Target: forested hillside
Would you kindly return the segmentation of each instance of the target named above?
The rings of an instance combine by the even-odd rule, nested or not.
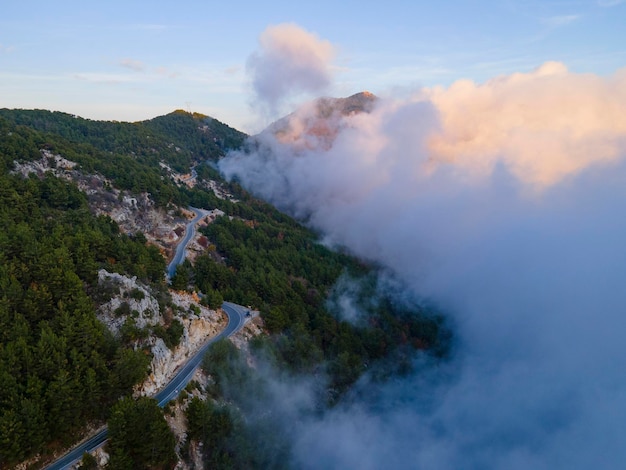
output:
[[[5,170],[0,177],[0,332],[0,466],[10,466],[56,442],[67,445],[87,422],[105,418],[107,408],[121,395],[129,393],[133,385],[145,377],[149,360],[143,351],[133,350],[111,335],[96,318],[92,296],[97,295],[96,270],[101,267],[134,275],[154,283],[162,282],[165,263],[158,250],[147,246],[142,240],[120,234],[117,225],[109,219],[91,215],[84,195],[72,184],[53,177],[25,179],[7,174],[13,158],[23,155],[29,157],[39,153],[34,141],[37,136],[24,131],[7,136],[7,125],[2,127],[2,166]]]
[[[218,159],[227,149],[239,148],[242,144],[246,135],[210,117],[197,113],[191,114],[180,110],[151,120],[133,123],[110,121],[95,121],[64,113],[41,110],[14,110],[0,109],[0,116],[17,125],[28,127],[50,136],[58,136],[73,144],[88,144],[100,151],[113,154],[130,155],[153,166],[162,160],[183,173],[195,162]]]
[[[171,282],[173,288],[204,293],[203,302],[217,309],[225,299],[260,310],[268,334],[252,341],[251,353],[293,376],[324,376],[317,397],[321,409],[336,405],[365,370],[387,360],[379,379],[410,369],[410,350],[429,350],[433,356],[443,355],[447,347],[440,318],[419,305],[398,301],[378,287],[375,269],[321,245],[314,233],[267,204],[251,196],[237,184],[225,182],[207,162],[218,160],[228,149],[242,145],[245,135],[209,117],[180,111],[141,123],[98,122],[49,111],[0,110],[0,325],[0,467],[7,468],[38,453],[45,454],[72,442],[86,423],[107,421],[112,406],[147,375],[151,354],[131,338],[114,336],[96,317],[95,310],[107,297],[97,283],[97,269],[136,276],[156,292],[166,292],[165,260],[157,247],[147,244],[143,233],[122,233],[110,217],[96,215],[85,194],[76,185],[72,175],[103,175],[112,190],[121,190],[130,195],[146,194],[159,210],[176,211],[189,205],[210,210],[219,209],[224,213],[203,229],[205,251],[193,261],[181,265]],[[263,468],[274,457],[250,454],[250,441],[235,438],[246,433],[246,405],[223,384],[237,380],[243,383],[255,382],[255,372],[232,351],[218,352],[205,365],[215,383],[201,402],[189,400],[190,439],[205,443],[204,459],[213,467]],[[44,155],[58,155],[78,165],[61,180],[49,172],[39,176],[13,174],[14,162],[39,160]],[[114,421],[117,433],[110,446],[116,461],[137,469],[139,452],[123,450],[152,444],[145,442],[131,446],[121,438],[128,423],[117,416]],[[355,284],[351,301],[363,314],[358,321],[346,322],[338,311],[339,279]],[[172,169],[184,174],[195,167],[194,185],[182,184],[171,176]],[[162,462],[151,461],[150,467],[171,468],[173,449],[164,449]],[[220,425],[208,436],[204,420],[218,419]],[[270,445],[272,436],[254,435],[259,447]],[[115,409],[134,409],[127,399]]]

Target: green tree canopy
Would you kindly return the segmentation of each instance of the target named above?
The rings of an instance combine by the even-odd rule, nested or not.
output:
[[[163,412],[154,399],[142,397],[137,400],[127,397],[118,402],[113,408],[108,422],[109,436],[109,448],[111,459],[108,467],[112,470],[133,469],[172,469],[176,462],[175,445],[175,438],[164,417]]]

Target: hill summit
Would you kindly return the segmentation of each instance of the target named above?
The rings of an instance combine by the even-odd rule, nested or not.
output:
[[[367,91],[363,91],[345,98],[321,98],[315,101],[318,111],[319,117],[329,117],[336,113],[347,116],[364,112],[369,113],[373,108],[378,98],[373,94]]]
[[[294,112],[280,119],[269,126],[262,134],[269,133],[282,143],[293,145],[297,149],[327,149],[332,146],[340,130],[350,125],[350,120],[361,113],[370,113],[374,108],[378,100],[377,96],[367,91],[363,91],[345,98],[339,98],[323,97],[305,104]]]

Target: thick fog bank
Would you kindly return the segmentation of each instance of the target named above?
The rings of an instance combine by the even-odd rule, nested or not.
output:
[[[495,78],[483,85],[461,80],[446,89],[423,89],[407,100],[381,99],[371,113],[329,117],[334,132],[320,133],[314,106],[306,106],[290,117],[289,135],[260,134],[246,152],[231,153],[219,166],[228,177],[237,177],[247,189],[301,218],[324,233],[327,242],[346,246],[357,255],[383,264],[397,274],[417,295],[430,300],[452,315],[458,345],[451,363],[436,367],[418,364],[417,373],[378,388],[362,380],[366,398],[340,406],[323,419],[302,421],[297,430],[295,449],[299,464],[306,468],[380,468],[485,469],[620,468],[626,458],[626,375],[623,370],[626,353],[626,76],[624,69],[609,78],[568,72],[562,64],[548,63],[532,72]]]

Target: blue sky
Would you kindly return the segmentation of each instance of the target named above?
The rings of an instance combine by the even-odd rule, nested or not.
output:
[[[258,36],[270,25],[294,23],[336,46],[334,85],[328,94],[342,96],[366,89],[380,94],[410,90],[422,86],[447,85],[462,77],[481,82],[499,74],[531,70],[549,59],[563,62],[573,71],[607,75],[626,65],[626,2],[615,0],[561,1],[458,1],[436,2],[404,1],[320,1],[306,3],[289,1],[257,2],[238,0],[228,2],[170,1],[139,2],[114,0],[109,2],[23,0],[4,7],[0,20],[0,107],[62,110],[97,119],[141,120],[184,107],[207,114],[247,131],[254,122],[249,105],[251,96],[245,61],[258,47]]]

